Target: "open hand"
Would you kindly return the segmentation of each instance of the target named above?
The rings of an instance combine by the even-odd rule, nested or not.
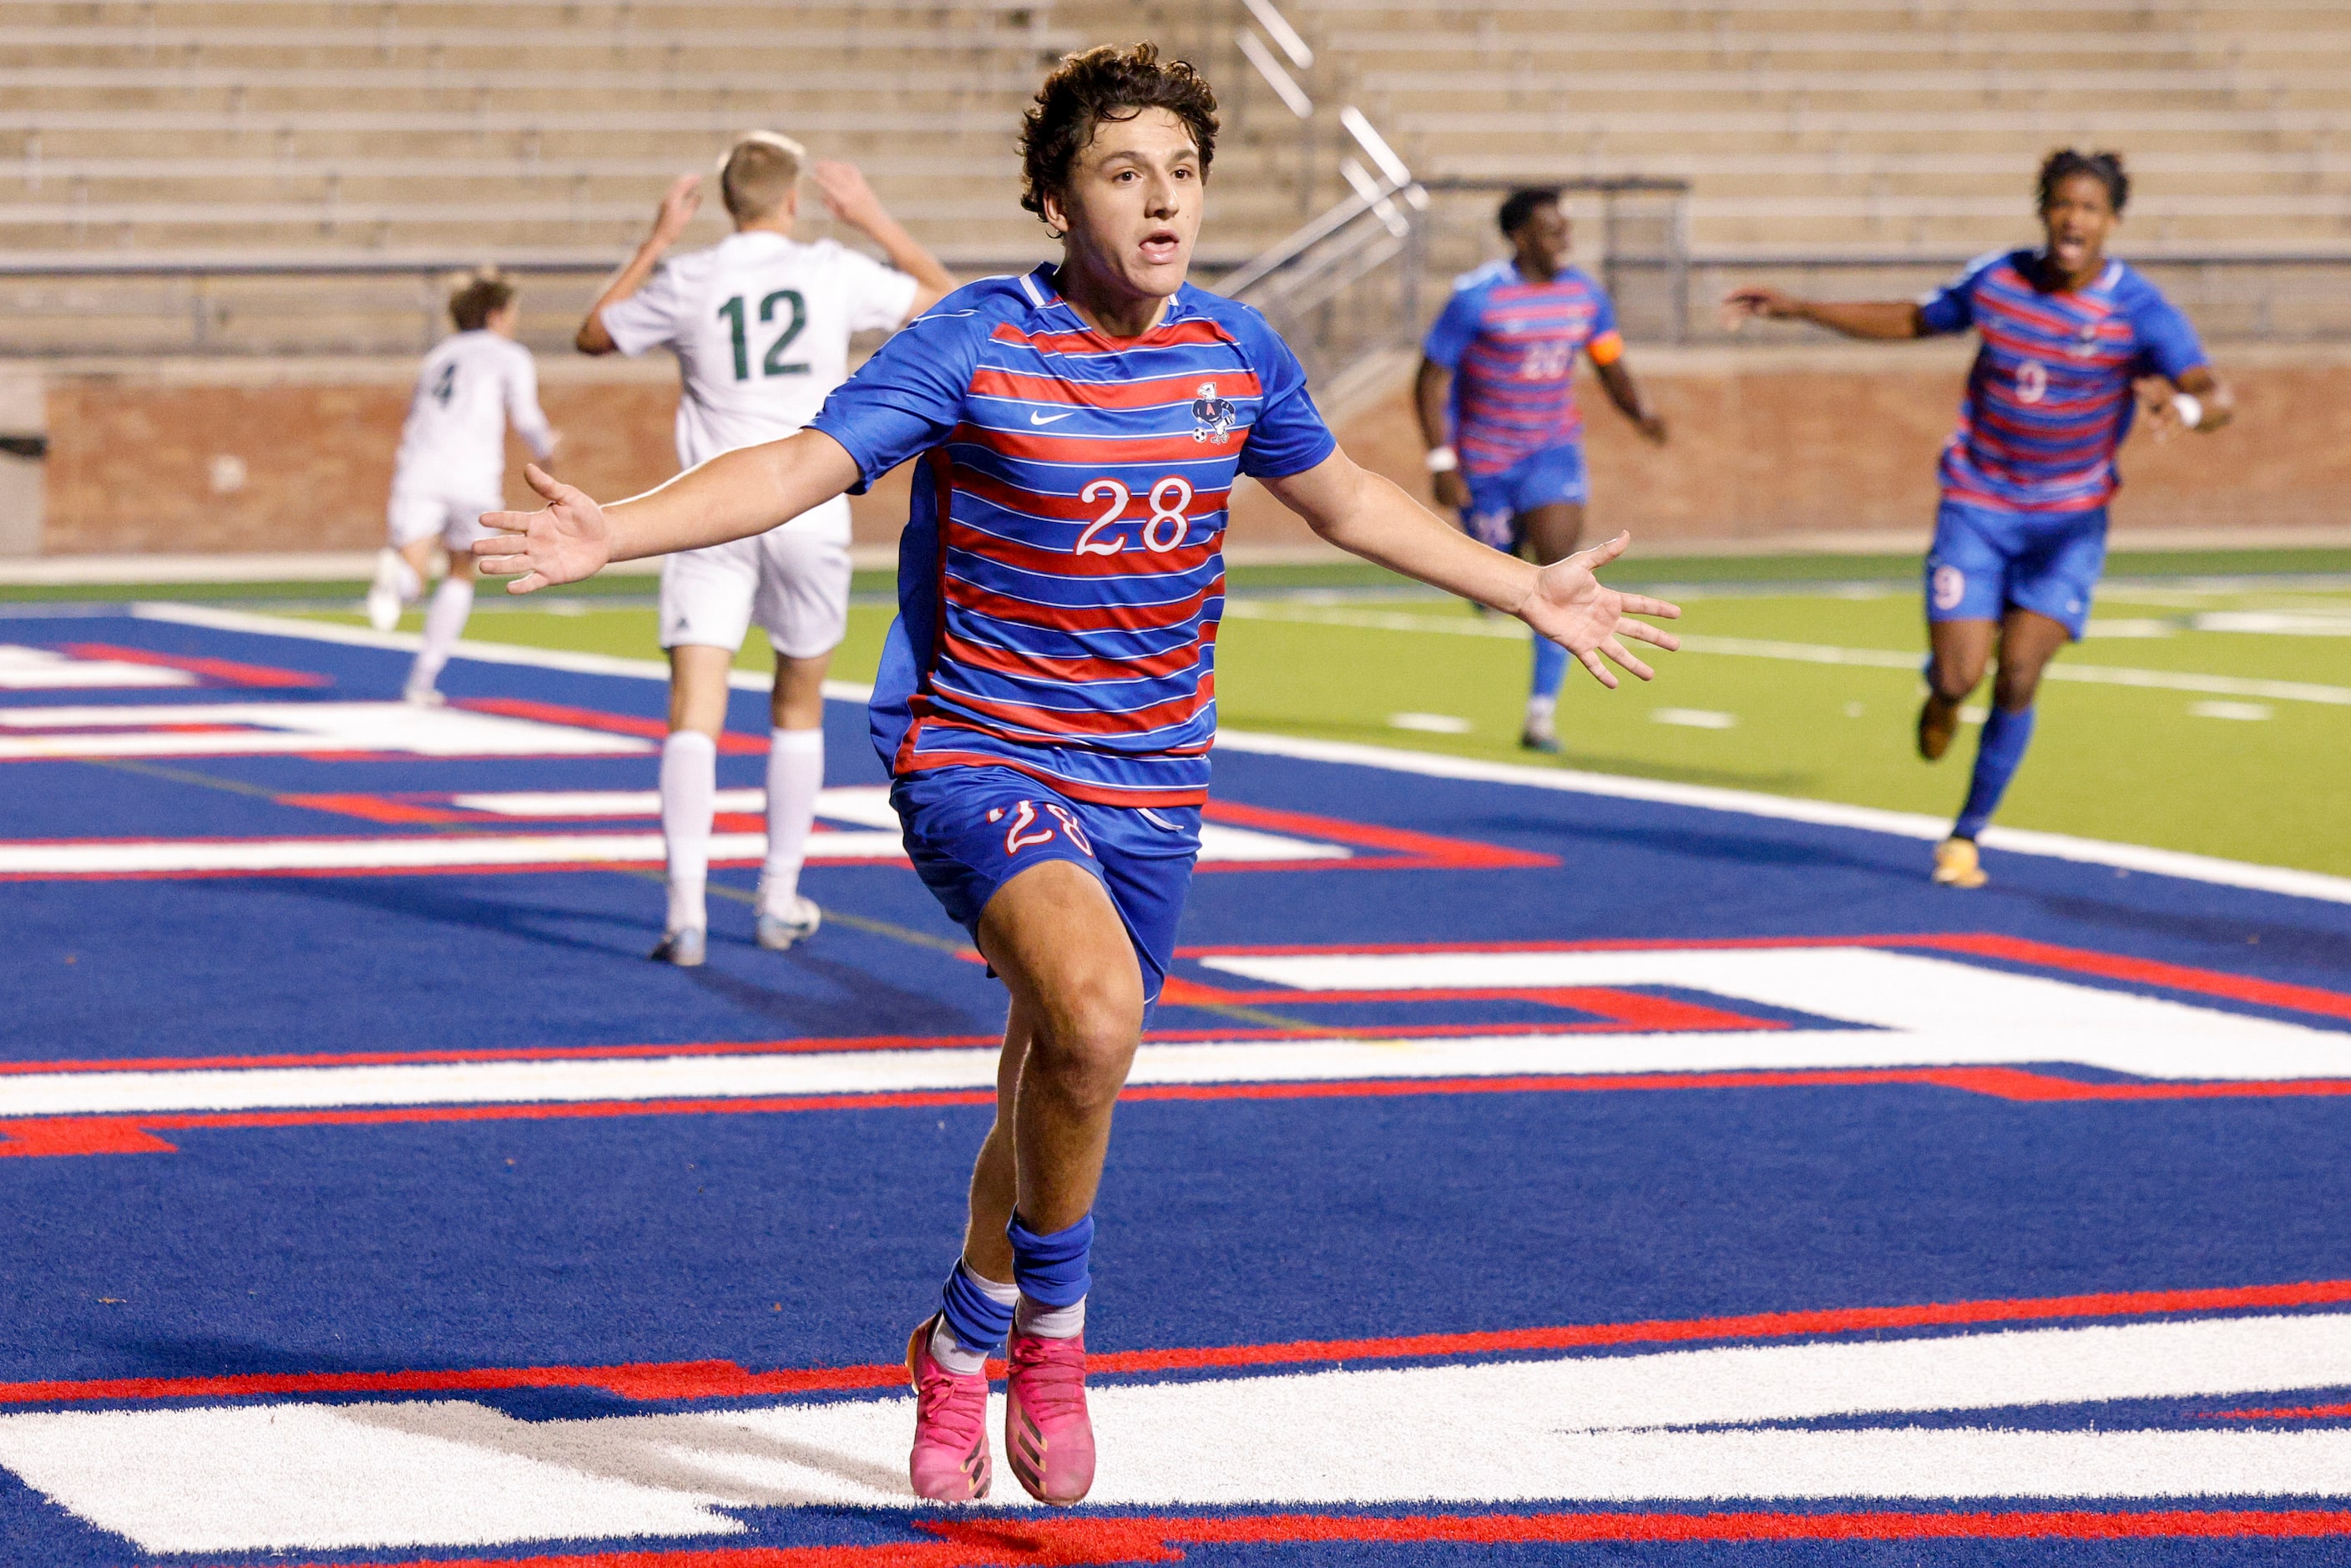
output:
[[[674,181],[658,206],[653,231],[653,242],[665,247],[675,243],[683,235],[696,214],[701,204],[702,175],[695,173],[682,174]]]
[[[1449,510],[1458,510],[1468,507],[1470,498],[1467,484],[1458,470],[1448,470],[1432,476],[1432,493],[1437,505]]]
[[[1541,569],[1532,591],[1516,613],[1538,633],[1567,648],[1603,685],[1614,689],[1620,684],[1601,655],[1645,681],[1654,678],[1652,669],[1625,647],[1620,638],[1644,642],[1669,652],[1678,649],[1678,641],[1669,633],[1626,618],[1634,614],[1678,619],[1679,606],[1646,596],[1620,593],[1601,584],[1593,573],[1622,553],[1629,543],[1629,534],[1622,532],[1601,545]]]
[[[486,575],[517,577],[507,587],[509,594],[528,593],[542,587],[583,580],[601,569],[611,559],[611,531],[600,506],[578,487],[559,482],[536,464],[526,465],[525,476],[533,489],[549,503],[547,508],[533,513],[496,512],[484,515],[479,522],[494,532],[471,546],[477,569]]]
[[[813,164],[809,174],[829,213],[838,220],[868,235],[886,217],[882,204],[856,164],[840,161],[824,161]]]

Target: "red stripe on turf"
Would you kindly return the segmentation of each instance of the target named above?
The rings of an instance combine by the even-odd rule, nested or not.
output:
[[[837,1546],[658,1549],[509,1558],[416,1559],[390,1568],[1077,1568],[1085,1564],[1165,1563],[1183,1561],[1185,1545],[1426,1544],[1477,1546],[1558,1543],[1698,1543],[1964,1540],[2098,1542],[2176,1539],[2325,1539],[2351,1535],[2351,1511],[2334,1510],[2167,1510],[2122,1511],[1588,1512],[1393,1516],[1280,1514],[1254,1516],[1029,1519],[997,1517],[919,1522],[929,1540]]]
[[[2351,1417],[2351,1402],[2330,1405],[2279,1408],[2249,1408],[2214,1413],[2214,1418],[2246,1420],[2311,1420]]]
[[[458,700],[452,706],[475,712],[653,739],[665,739],[670,728],[664,720],[612,714],[572,706],[509,698],[477,698]],[[769,747],[767,739],[727,731],[717,736],[717,749],[723,754],[766,754]]]
[[[1204,808],[1204,816],[1210,821],[1296,837],[1311,838],[1415,857],[1426,865],[1458,869],[1547,868],[1560,864],[1557,856],[1316,815],[1211,800]]]
[[[332,685],[331,679],[323,674],[198,656],[171,655],[148,650],[105,643],[77,643],[63,645],[61,651],[77,659],[110,661],[178,669],[222,684],[255,687],[284,688],[319,687]]]
[[[2040,1299],[1996,1299],[1425,1335],[1089,1354],[1089,1370],[1105,1375],[1415,1359],[1729,1340],[1762,1339],[1991,1323],[2305,1307],[2351,1301],[2351,1279],[2241,1287],[2097,1293]],[[896,1386],[907,1377],[901,1364],[750,1372],[730,1361],[591,1366],[261,1375],[0,1384],[0,1404],[216,1397],[319,1393],[399,1393],[532,1387],[592,1387],[636,1399],[734,1397]]]

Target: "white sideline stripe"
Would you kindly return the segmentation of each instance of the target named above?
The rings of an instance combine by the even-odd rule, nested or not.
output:
[[[1844,1029],[1468,1038],[1380,1038],[1143,1045],[1129,1078],[1134,1084],[1210,1084],[1773,1069],[1809,1070],[2073,1061],[2148,1078],[2257,1080],[2351,1075],[2351,1035],[1917,956],[1841,948],[1542,954],[1391,955],[1207,959],[1209,967],[1262,981],[1316,988],[1670,985],[1789,1008],[1861,1025]],[[400,1105],[560,1103],[842,1094],[985,1088],[996,1081],[994,1048],[169,1071],[131,1070],[0,1075],[0,1118]]]
[[[1811,1430],[1750,1424],[2130,1400],[2221,1400],[2351,1383],[2351,1316],[2315,1313],[1979,1333],[1900,1340],[1719,1346],[1658,1353],[1099,1385],[1089,1396],[1102,1462],[1092,1502],[1144,1508],[1805,1499],[2146,1499],[2351,1495],[2351,1430],[2005,1428],[1993,1425]],[[63,1509],[155,1552],[479,1545],[537,1539],[725,1534],[744,1528],[722,1509],[915,1505],[903,1469],[911,1401],[897,1396],[691,1413],[524,1422],[465,1399],[19,1414],[0,1417],[0,1461]],[[1028,1507],[1011,1487],[998,1501]]]
[[[2351,706],[2351,687],[2058,662],[2044,670],[2044,680],[2255,697]],[[1228,601],[1225,613],[1231,618],[1282,621],[1375,630],[1527,640],[1531,633],[1514,621],[1492,622],[1244,600]],[[1781,641],[1677,633],[1684,652],[1816,664],[1918,671],[1925,654]]]
[[[394,871],[462,867],[661,864],[665,853],[659,832],[525,835],[450,834],[235,841],[160,841],[91,843],[0,842],[0,875],[38,876],[116,875],[300,871]],[[903,854],[900,833],[846,831],[812,833],[807,856],[811,862],[892,860]],[[709,843],[713,862],[756,862],[765,858],[765,833],[716,833]]]
[[[1871,1054],[1879,1065],[2066,1061],[2149,1078],[2269,1080],[2351,1075],[2351,1033],[1975,966],[1944,957],[1863,947],[1789,948],[1213,956],[1200,960],[1205,967],[1301,990],[1301,999],[1316,990],[1653,986],[1679,987],[1859,1024],[1884,1032],[1849,1036],[1838,1031],[1792,1031],[1778,1038],[1790,1063],[1861,1065],[1854,1057]],[[1646,1040],[1672,1054],[1703,1053],[1707,1036]]]
[[[421,635],[408,632],[376,632],[372,629],[199,606],[158,601],[131,604],[129,612],[136,617],[251,634],[282,636],[413,653],[422,646]],[[486,663],[538,667],[573,673],[668,681],[669,670],[665,662],[461,639],[454,647],[454,657]],[[863,703],[871,698],[872,686],[856,683],[827,681],[822,691],[828,699]],[[733,671],[728,681],[733,689],[766,691],[772,686],[772,676],[757,672]]]
[[[183,687],[197,685],[197,677],[190,672],[168,666],[101,659],[75,659],[47,649],[0,643],[0,690],[18,691],[110,688]]]
[[[1313,740],[1220,728],[1216,745],[1228,749],[1461,780],[1499,783],[1676,805],[1933,841],[1949,832],[1947,819],[1718,788],[1462,758],[1354,743]],[[2351,904],[2351,878],[2166,850],[1995,826],[1981,840],[1989,848],[2329,902]],[[183,605],[134,605],[133,613],[220,629],[413,650],[419,638]],[[465,642],[460,654],[486,661],[666,680],[666,667],[655,663]],[[862,703],[871,699],[871,685],[827,682],[827,698]],[[766,680],[739,672],[731,678],[738,688],[767,690]]]
[[[1949,818],[1719,788],[1417,752],[1357,743],[1319,740],[1227,728],[1217,734],[1217,748],[1467,781],[1498,783],[1664,804],[1881,833],[1912,840],[1938,841],[1949,832]],[[2351,878],[2030,830],[1993,826],[1979,841],[1988,848],[2328,902],[2351,904]]]
[[[528,834],[429,834],[212,841],[163,840],[115,842],[0,841],[0,876],[158,875],[236,873],[429,870],[448,867],[659,865],[665,857],[659,832],[585,832]],[[1201,829],[1202,863],[1345,860],[1353,852],[1341,846],[1210,824]],[[902,831],[893,818],[885,830],[817,830],[808,840],[806,860],[812,864],[893,862],[904,857]],[[766,855],[767,835],[759,831],[714,833],[708,849],[713,862],[761,862]]]
[[[642,755],[656,749],[649,739],[561,724],[482,713],[460,707],[426,708],[396,702],[264,701],[224,704],[0,707],[0,729],[18,733],[0,736],[0,761],[82,758],[298,754],[315,752],[403,752],[423,757]],[[183,733],[172,726],[233,726],[204,733]]]

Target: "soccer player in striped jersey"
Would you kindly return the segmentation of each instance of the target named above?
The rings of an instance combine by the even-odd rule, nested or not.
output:
[[[1936,848],[1934,882],[1970,888],[1986,882],[1976,843],[2021,761],[2033,729],[2036,686],[2061,646],[2083,635],[2105,557],[2108,503],[2120,482],[2115,455],[2141,409],[2159,441],[2188,430],[2216,432],[2232,418],[2233,392],[2211,368],[2190,323],[2147,279],[2104,251],[2128,199],[2128,180],[2117,153],[2053,152],[2038,174],[2042,247],[1991,255],[1921,301],[1822,303],[1755,287],[1728,296],[1726,316],[1809,320],[1855,339],[1906,340],[1977,329],[1981,343],[1969,377],[1959,425],[1940,457],[1941,502],[1924,577],[1931,655],[1916,740],[1924,758],[1938,760],[1953,737],[1961,704],[1996,657],[1992,696],[1967,798],[1950,835]]]
[[[1463,275],[1426,339],[1414,393],[1437,503],[1458,511],[1464,529],[1485,543],[1547,564],[1572,555],[1580,541],[1588,494],[1581,416],[1573,389],[1576,356],[1588,357],[1612,402],[1653,443],[1667,440],[1666,423],[1646,405],[1625,365],[1612,301],[1595,278],[1569,264],[1572,230],[1555,190],[1514,191],[1501,204],[1497,221],[1515,254]],[[1521,745],[1549,754],[1560,750],[1555,716],[1567,656],[1558,644],[1537,635]]]
[[[1007,1456],[1023,1489],[1049,1503],[1082,1498],[1094,1473],[1082,1337],[1094,1202],[1116,1098],[1168,967],[1209,779],[1214,644],[1224,590],[1219,548],[1231,486],[1248,474],[1342,548],[1528,622],[1613,687],[1609,659],[1645,680],[1652,672],[1619,638],[1675,647],[1673,637],[1627,616],[1677,614],[1669,603],[1611,591],[1593,578],[1625,538],[1543,569],[1480,546],[1340,452],[1308,396],[1299,361],[1255,310],[1186,285],[1217,132],[1214,96],[1192,68],[1143,45],[1070,56],[1050,74],[1023,125],[1024,202],[1063,241],[1061,263],[966,286],[883,346],[800,434],[721,455],[649,494],[607,507],[540,475],[548,509],[492,519],[506,533],[476,552],[518,592],[588,576],[608,562],[753,535],[919,458],[900,562],[900,614],[887,639],[870,716],[914,868],[1010,990],[996,1123],[977,1155],[961,1254],[906,1353],[918,1402],[911,1478],[924,1498],[967,1501],[989,1489],[985,1356],[1008,1336]]]

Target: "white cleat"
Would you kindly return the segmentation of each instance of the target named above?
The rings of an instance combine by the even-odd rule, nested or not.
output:
[[[778,952],[786,951],[814,935],[821,925],[821,910],[811,901],[802,896],[796,897],[785,915],[778,915],[762,911],[757,918],[757,939],[761,947]]]
[[[381,632],[393,630],[405,608],[422,594],[414,571],[396,551],[387,549],[380,551],[375,575],[366,596],[366,610],[371,627]]]
[[[700,967],[705,963],[706,951],[706,929],[698,927],[689,927],[666,934],[660,943],[647,956],[682,967]]]

